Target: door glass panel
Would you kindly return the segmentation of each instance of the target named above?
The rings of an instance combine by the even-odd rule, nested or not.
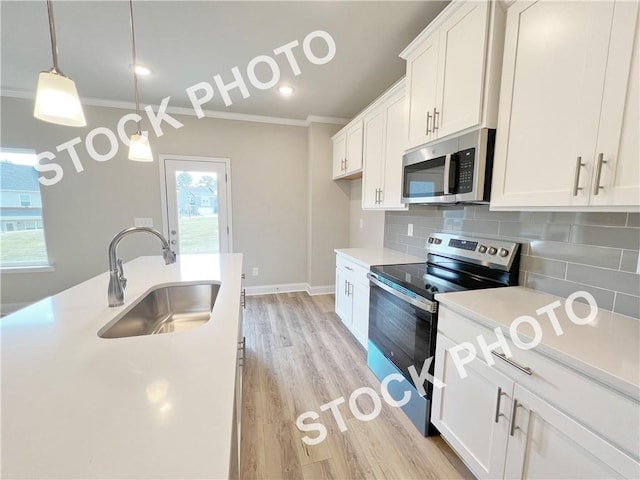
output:
[[[180,252],[183,254],[220,253],[218,219],[218,184],[217,173],[213,172],[183,171],[175,171],[178,225],[180,235]]]

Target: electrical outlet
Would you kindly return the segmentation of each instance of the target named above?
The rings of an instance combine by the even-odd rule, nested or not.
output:
[[[252,276],[259,276],[259,268],[257,267],[253,267],[252,272]]]
[[[408,224],[408,228],[407,233],[408,236],[413,236],[413,224],[409,223],[411,224]]]
[[[364,223],[363,219],[359,219],[359,228],[362,229],[364,225]]]
[[[153,219],[151,218],[145,217],[142,217],[138,218],[134,218],[134,225],[137,227],[147,227],[152,228],[153,226]]]

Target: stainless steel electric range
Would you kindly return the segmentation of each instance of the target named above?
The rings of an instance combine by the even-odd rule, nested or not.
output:
[[[428,252],[426,263],[373,266],[369,274],[370,287],[368,366],[381,381],[391,374],[401,374],[403,381],[387,381],[386,385],[392,397],[400,401],[408,390],[411,394],[409,401],[401,407],[424,436],[439,433],[430,422],[432,383],[428,382],[423,386],[426,395],[420,396],[409,370],[413,365],[420,374],[426,359],[434,356],[438,316],[438,304],[434,297],[438,293],[511,286],[518,285],[520,243],[438,233],[429,237],[426,245]],[[433,361],[428,372],[433,375]]]

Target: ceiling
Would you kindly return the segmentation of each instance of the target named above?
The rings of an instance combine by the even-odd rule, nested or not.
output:
[[[135,0],[134,11],[138,62],[151,67],[153,75],[140,79],[141,103],[158,105],[164,97],[171,96],[169,106],[192,108],[185,89],[200,82],[210,82],[214,88],[214,98],[202,107],[209,110],[297,119],[304,119],[309,115],[351,118],[404,74],[405,64],[397,55],[449,3],[438,1],[257,1],[151,1]],[[68,1],[54,0],[54,9],[58,42],[60,69],[74,80],[81,97],[118,102],[133,102],[133,86],[128,1]],[[51,67],[52,62],[45,0],[2,0],[0,4],[1,24],[1,88],[5,95],[34,96],[38,73]],[[291,84],[296,90],[293,96],[284,99],[275,88],[259,91],[250,83],[246,73],[249,62],[258,55],[269,55],[277,61],[281,74],[280,84]],[[335,58],[323,65],[315,65],[308,61],[302,50],[303,39],[317,29],[327,31],[337,44]],[[219,74],[227,85],[233,79],[231,69],[238,66],[249,90],[249,97],[244,99],[237,88],[231,91],[232,105],[226,107],[212,78]],[[301,44],[293,50],[301,71],[296,77],[284,55],[274,55],[273,50],[295,40]],[[311,42],[313,52],[321,58],[328,51],[320,39]],[[263,63],[256,70],[257,77],[264,81],[270,77],[270,72]]]

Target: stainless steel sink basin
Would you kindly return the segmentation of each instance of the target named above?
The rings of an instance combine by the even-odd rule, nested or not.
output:
[[[186,331],[204,324],[209,320],[220,286],[216,283],[199,283],[197,284],[179,284],[160,286],[148,293],[102,328],[97,334],[103,338],[117,338],[146,335],[150,335]]]

